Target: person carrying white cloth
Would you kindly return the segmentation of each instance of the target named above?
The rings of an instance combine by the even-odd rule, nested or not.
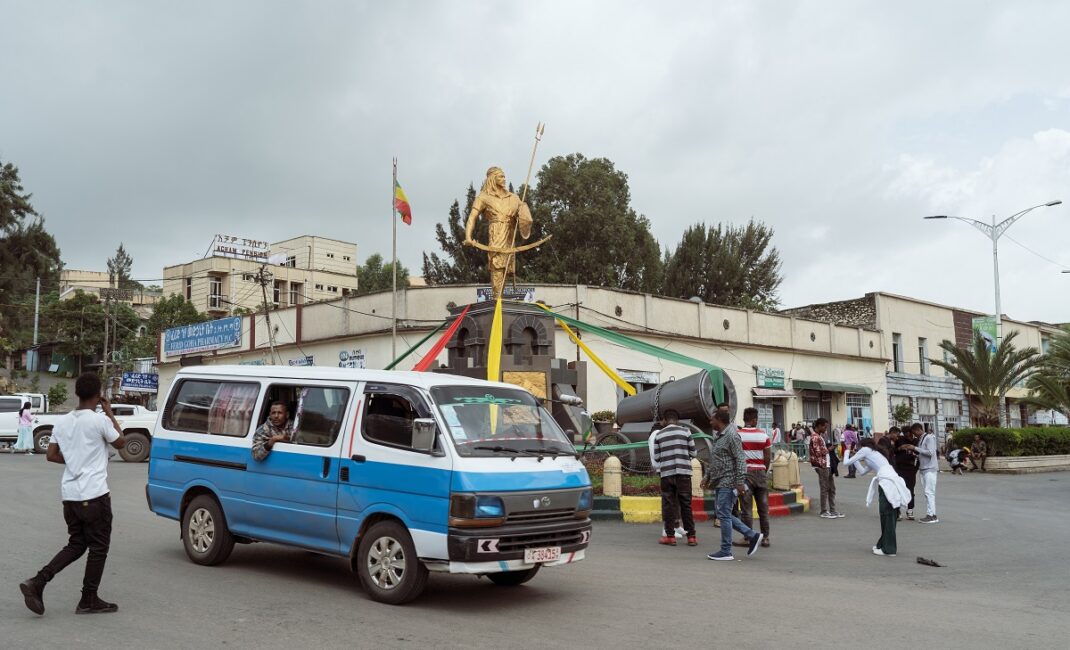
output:
[[[907,505],[910,500],[910,493],[904,481],[896,472],[883,452],[878,449],[871,438],[864,438],[858,444],[860,449],[855,453],[845,453],[844,465],[849,468],[858,465],[860,476],[872,470],[875,475],[870,484],[867,495],[866,504],[870,506],[875,495],[879,497],[879,509],[881,529],[881,536],[871,552],[879,556],[893,557],[897,554],[896,525],[898,509]]]

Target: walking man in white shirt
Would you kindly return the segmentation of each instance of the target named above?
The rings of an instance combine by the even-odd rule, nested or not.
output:
[[[107,483],[108,443],[118,449],[125,447],[125,439],[106,399],[102,396],[100,379],[95,373],[87,372],[77,378],[75,392],[79,399],[78,408],[65,416],[54,426],[46,457],[48,461],[65,465],[61,486],[64,519],[68,527],[69,542],[35,577],[20,583],[20,589],[30,610],[39,615],[44,614],[43,589],[53,577],[88,551],[81,599],[76,608],[76,614],[87,614],[115,612],[119,606],[101,600],[97,594],[109,550],[112,522],[110,495]],[[95,412],[98,403],[102,408],[103,414]]]

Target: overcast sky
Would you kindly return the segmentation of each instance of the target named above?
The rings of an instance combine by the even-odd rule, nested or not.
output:
[[[399,225],[399,259],[419,275],[422,250],[437,250],[432,230],[471,181],[479,184],[488,165],[501,165],[515,185],[524,181],[535,123],[548,124],[536,163],[572,152],[610,159],[629,176],[634,208],[648,217],[662,246],[674,246],[689,223],[759,219],[773,226],[784,261],[783,306],[856,297],[877,289],[986,312],[993,304],[991,245],[986,236],[957,221],[921,221],[923,214],[952,214],[988,220],[1054,199],[1070,200],[1070,57],[1070,4],[1064,1],[960,2],[340,2],[115,1],[73,2],[0,0],[0,160],[15,163],[71,268],[100,270],[121,240],[133,255],[135,278],[160,278],[163,266],[202,257],[216,232],[274,241],[308,233],[358,242],[360,261],[376,251],[390,257],[391,156],[399,157],[399,178],[413,206],[413,226]],[[1070,322],[1070,222],[1070,204],[1036,211],[1018,222],[1000,242],[1003,310],[1014,318]]]

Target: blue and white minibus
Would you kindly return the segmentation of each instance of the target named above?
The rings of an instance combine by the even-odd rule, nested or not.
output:
[[[589,477],[564,431],[533,395],[517,386],[444,374],[312,367],[190,366],[179,371],[162,406],[153,439],[146,494],[152,512],[178,521],[187,556],[195,563],[214,566],[226,560],[236,543],[271,542],[347,558],[371,599],[398,605],[419,596],[431,571],[484,575],[497,585],[518,585],[532,579],[539,569],[582,561],[591,536],[592,491]],[[264,423],[273,404],[283,405],[292,424],[288,440],[275,443],[262,461],[252,457],[255,431]]]

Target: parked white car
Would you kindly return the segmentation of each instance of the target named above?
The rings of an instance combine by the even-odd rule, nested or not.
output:
[[[18,413],[23,404],[27,401],[23,396],[13,395],[0,396],[0,442],[4,442],[10,445],[17,441],[18,433]],[[51,414],[33,413],[34,418],[32,426],[35,451],[42,453],[46,450],[51,437],[52,427],[63,414]]]
[[[112,404],[111,408],[122,429],[127,444],[122,448],[118,450],[120,457],[126,462],[141,462],[148,459],[151,445],[152,432],[156,424],[158,413],[137,405],[119,404]]]

